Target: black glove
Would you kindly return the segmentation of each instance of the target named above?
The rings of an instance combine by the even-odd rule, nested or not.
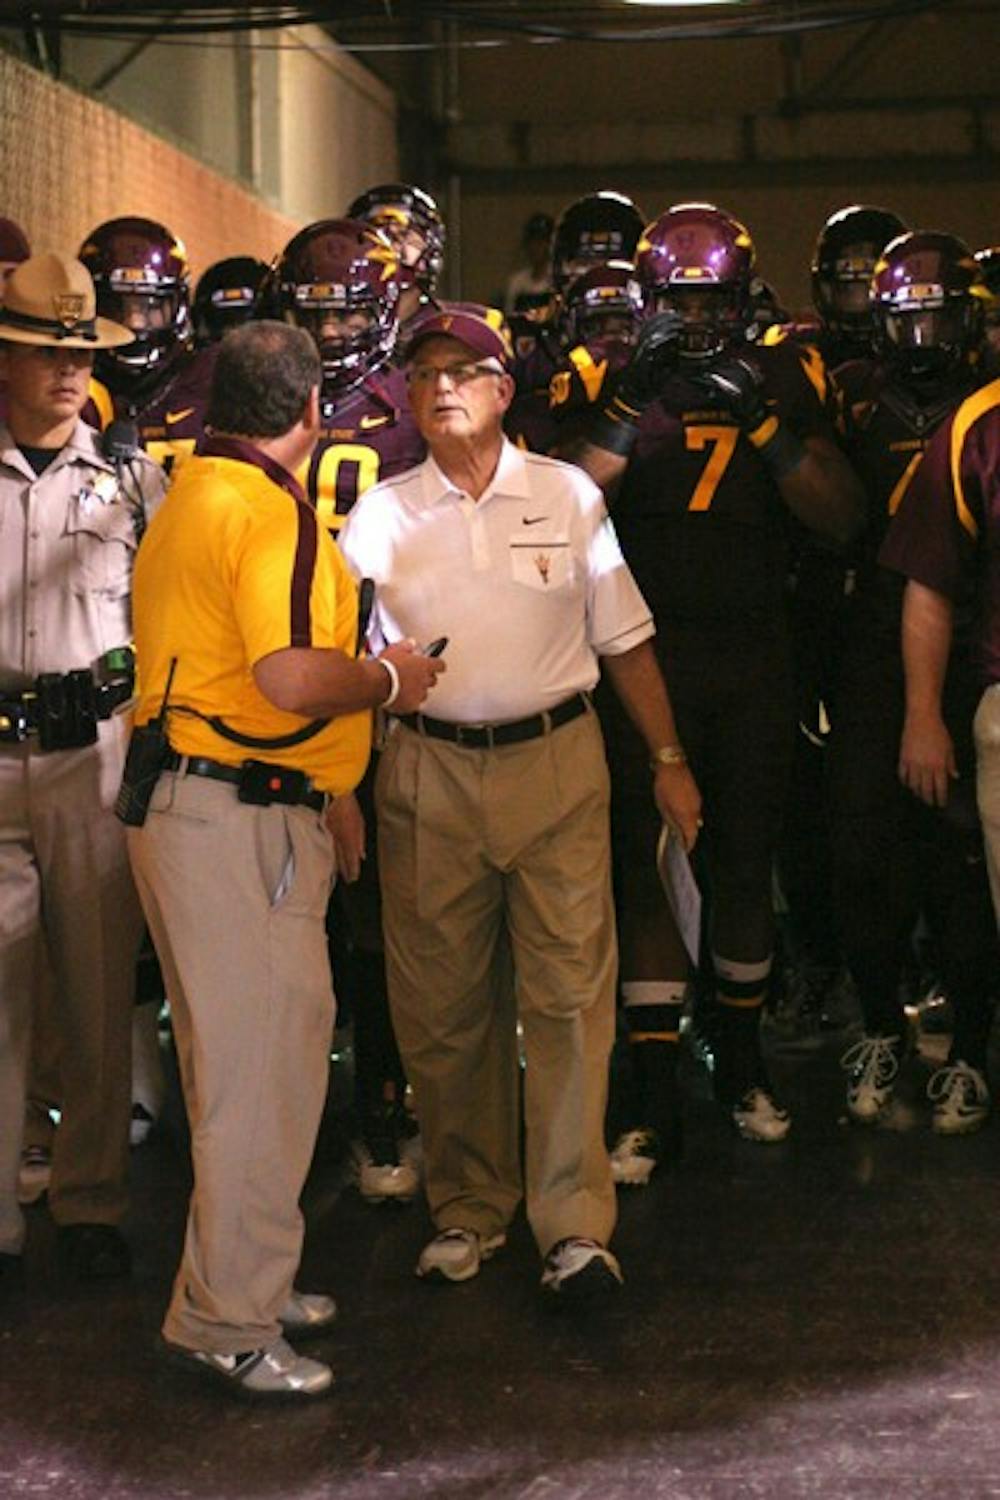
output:
[[[590,440],[596,445],[623,456],[627,455],[634,443],[643,411],[661,395],[669,377],[677,368],[683,319],[676,311],[668,309],[655,315],[643,324],[634,350],[622,373],[615,394],[597,417],[590,434]]]
[[[769,416],[764,393],[764,378],[757,366],[750,361],[738,356],[700,372],[694,377],[695,383],[710,393],[713,404],[735,417],[740,426],[748,435],[757,431]]]
[[[701,372],[695,378],[695,382],[710,395],[714,405],[732,415],[768,467],[774,479],[780,481],[798,467],[805,455],[804,444],[781,422],[777,412],[769,409],[764,395],[764,376],[758,367],[748,359],[735,357]]]

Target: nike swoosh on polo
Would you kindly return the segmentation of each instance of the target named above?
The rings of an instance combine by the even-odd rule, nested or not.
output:
[[[386,424],[389,420],[388,415],[378,416],[369,416],[365,415],[360,418],[360,428],[364,430],[369,430]]]
[[[528,517],[522,517],[522,524],[528,526],[533,525],[548,519],[548,515],[538,515],[540,516]]]
[[[187,417],[193,414],[195,410],[194,405],[175,412],[166,412],[164,421],[168,424],[174,424],[178,423]]]

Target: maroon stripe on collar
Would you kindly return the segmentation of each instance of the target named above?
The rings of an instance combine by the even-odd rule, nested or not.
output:
[[[276,484],[302,504],[308,504],[305,493],[295,477],[279,463],[246,439],[219,435],[205,434],[195,450],[199,456],[225,458],[249,464],[259,468]]]

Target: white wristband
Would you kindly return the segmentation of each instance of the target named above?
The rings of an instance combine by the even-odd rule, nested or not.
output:
[[[378,657],[377,660],[380,666],[384,668],[389,678],[389,693],[379,706],[386,709],[393,704],[399,695],[400,685],[398,670],[392,661],[384,657]]]

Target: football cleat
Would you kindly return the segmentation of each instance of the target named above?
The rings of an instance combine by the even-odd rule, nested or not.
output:
[[[991,1100],[987,1082],[982,1072],[964,1061],[960,1060],[935,1071],[927,1086],[927,1095],[933,1103],[932,1128],[935,1133],[946,1135],[971,1133],[985,1124],[990,1114]]]
[[[650,1129],[640,1128],[625,1132],[619,1138],[610,1154],[612,1178],[617,1185],[645,1187],[661,1158],[661,1146],[656,1132]]]
[[[846,1097],[848,1112],[853,1119],[864,1124],[874,1123],[891,1105],[903,1051],[903,1041],[898,1035],[888,1036],[866,1036],[849,1048],[841,1057],[841,1065],[849,1074]]]
[[[789,1113],[778,1105],[768,1089],[757,1083],[731,1109],[732,1120],[740,1134],[747,1140],[759,1143],[777,1143],[785,1139],[791,1128],[791,1119]]]

